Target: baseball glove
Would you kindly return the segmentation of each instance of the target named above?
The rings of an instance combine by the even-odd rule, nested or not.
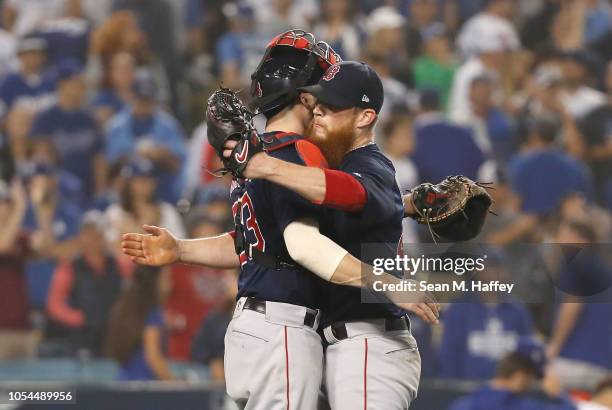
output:
[[[230,173],[236,178],[244,178],[243,173],[251,157],[263,150],[263,143],[257,132],[253,123],[253,115],[238,97],[235,92],[230,89],[222,87],[209,97],[206,112],[207,134],[208,140],[225,166],[216,172],[223,174]],[[229,140],[238,141],[229,158],[223,157],[224,145]]]
[[[423,183],[412,190],[411,201],[417,213],[411,216],[418,222],[427,225],[434,240],[439,237],[453,241],[463,241],[471,239],[480,233],[490,207],[493,201],[486,189],[492,188],[489,183],[481,183],[475,182],[464,176],[450,176],[438,184]]]

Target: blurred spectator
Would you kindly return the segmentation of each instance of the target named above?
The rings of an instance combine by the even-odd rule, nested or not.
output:
[[[42,229],[51,220],[51,237],[56,244],[50,253],[43,258],[28,260],[27,271],[30,301],[35,308],[45,307],[50,281],[58,259],[68,259],[73,257],[78,250],[75,243],[81,217],[81,210],[74,204],[60,194],[57,168],[43,163],[27,163],[21,169],[22,176],[27,182],[27,186],[29,201],[28,209],[23,224],[24,229],[31,231]]]
[[[354,0],[339,0],[335,1],[322,3],[322,13],[320,22],[314,26],[313,31],[316,37],[328,43],[344,60],[355,60],[359,59],[363,43],[365,40],[365,34],[358,26],[356,20],[357,9]]]
[[[106,215],[109,225],[106,234],[106,238],[113,247],[118,247],[121,235],[126,232],[140,232],[144,224],[166,227],[178,237],[185,237],[185,230],[179,214],[174,206],[156,199],[155,195],[156,187],[155,170],[151,161],[141,158],[135,158],[123,167],[121,173],[122,181],[119,202],[111,205],[106,211]]]
[[[117,166],[127,161],[131,156],[136,155],[149,159],[155,164],[159,199],[172,203],[176,203],[182,191],[183,181],[183,162],[186,156],[185,143],[183,131],[177,120],[160,108],[157,102],[157,89],[152,77],[146,71],[137,75],[133,84],[132,91],[135,99],[130,109],[121,112],[111,119],[106,130],[107,134],[106,147],[106,156],[110,166]]]
[[[216,309],[226,301],[226,284],[224,278],[228,273],[220,270],[190,265],[176,264],[171,267],[172,283],[172,289],[164,306],[168,317],[170,329],[168,341],[168,355],[171,359],[188,361],[192,359],[192,341],[203,321],[212,309]],[[205,208],[194,212],[187,220],[187,224],[190,228],[190,238],[214,237],[223,233],[225,226],[224,219],[219,219],[209,215]],[[222,202],[227,208],[229,203],[225,197]]]
[[[243,0],[243,2],[253,8],[258,26],[268,30],[270,35],[275,35],[285,30],[296,28],[308,31],[320,16],[320,8],[324,6],[319,0],[303,0],[299,1],[291,0]],[[318,39],[328,40],[318,32],[314,31]]]
[[[406,25],[406,44],[409,56],[414,59],[423,53],[423,41],[427,32],[437,25],[436,21],[440,17],[439,8],[440,0],[411,0],[409,3],[409,19]]]
[[[238,3],[226,3],[223,7],[223,12],[229,23],[229,31],[220,38],[216,47],[216,55],[218,60],[221,84],[230,88],[240,88],[250,84],[250,76],[255,70],[271,37],[267,31],[259,30],[255,23],[253,7]]]
[[[573,50],[585,47],[597,42],[609,33],[612,26],[610,12],[610,6],[607,1],[595,0],[582,0],[578,1],[570,1],[560,2],[560,7],[551,27],[551,31],[554,42],[557,49],[566,50]]]
[[[98,211],[89,211],[84,214],[78,239],[79,254],[71,260],[62,262],[54,272],[46,308],[50,318],[59,328],[58,333],[66,335],[68,354],[75,354],[83,349],[96,356],[102,355],[105,337],[111,308],[121,289],[121,268],[114,257],[108,252],[105,242],[100,240],[106,228],[103,214]]]
[[[557,286],[561,285],[561,290],[565,292],[565,296],[558,308],[557,315],[548,347],[548,355],[552,362],[551,367],[560,378],[564,387],[581,387],[589,389],[594,388],[597,381],[607,375],[612,369],[612,347],[609,342],[612,338],[612,322],[610,318],[612,306],[609,302],[609,297],[584,299],[579,296],[605,295],[604,286],[609,287],[612,274],[609,264],[591,252],[575,255],[571,260],[561,260],[560,282],[556,282]],[[596,242],[596,233],[591,223],[587,222],[562,221],[555,238],[555,242],[573,247]]]
[[[401,192],[405,192],[410,189],[414,188],[418,183],[418,173],[414,163],[410,156],[414,152],[415,144],[415,139],[412,121],[408,114],[395,114],[384,122],[382,128],[382,136],[378,142],[386,156],[391,160],[396,171],[396,179]],[[417,243],[418,239],[416,229],[416,223],[408,218],[402,221],[403,229],[403,234],[402,238],[404,243]]]
[[[471,18],[464,24],[457,38],[457,45],[464,58],[469,59],[481,53],[487,48],[489,48],[489,42],[494,41],[499,42],[504,50],[517,50],[521,46],[518,34],[512,23],[512,19],[514,14],[515,0],[487,0],[484,10]]]
[[[119,380],[172,380],[176,378],[170,370],[163,350],[164,330],[164,319],[162,304],[168,294],[171,285],[168,273],[155,268],[139,266],[134,273],[131,285],[122,293],[111,311],[106,347],[109,356],[119,362],[121,367],[118,376]]]
[[[578,192],[589,196],[592,191],[591,179],[585,166],[557,147],[556,143],[560,130],[560,123],[555,117],[547,116],[538,116],[529,121],[527,142],[523,150],[512,159],[510,165],[510,178],[513,189],[520,196],[522,212],[534,215],[545,216],[558,209],[563,199],[571,193]]]
[[[504,356],[497,366],[495,376],[488,385],[456,401],[448,410],[482,410],[486,409],[507,410],[575,410],[574,406],[567,396],[563,394],[554,375],[547,373],[542,383],[542,389],[549,400],[545,401],[530,397],[529,391],[534,387],[536,380],[544,377],[544,369],[546,361],[543,347],[538,342],[526,338],[521,340],[515,351]]]
[[[80,0],[83,15],[95,25],[93,26],[100,26],[108,18],[111,13],[111,9],[113,0]]]
[[[216,381],[224,381],[224,368],[223,364],[224,352],[224,339],[227,327],[231,319],[236,301],[236,295],[237,291],[235,275],[227,274],[222,281],[224,288],[224,300],[221,305],[206,317],[193,341],[192,347],[193,359],[197,361],[208,365],[210,369],[212,379]]]
[[[19,70],[5,76],[0,83],[0,116],[4,117],[16,106],[39,110],[47,107],[53,102],[55,85],[51,78],[43,72],[46,56],[47,42],[39,36],[29,35],[19,39],[17,47],[17,53],[19,61]]]
[[[91,38],[90,53],[87,69],[89,79],[93,84],[107,83],[110,75],[110,66],[113,56],[121,52],[127,52],[134,57],[136,67],[144,69],[153,74],[158,91],[158,99],[163,102],[168,102],[170,93],[167,74],[163,66],[154,56],[151,51],[144,34],[138,25],[136,18],[133,13],[124,10],[115,12],[97,30],[93,32]]]
[[[431,88],[437,90],[440,94],[442,101],[442,105],[444,112],[447,109],[449,96],[457,66],[453,53],[450,46],[449,37],[442,23],[436,23],[421,32],[423,39],[423,53],[415,59],[412,68],[414,79],[414,84],[417,89]]]
[[[418,184],[418,175],[416,167],[409,157],[414,151],[415,140],[412,122],[409,116],[405,115],[397,115],[388,119],[383,125],[381,146],[386,156],[391,160],[396,171],[396,177],[400,190],[403,192],[414,187]]]
[[[172,9],[168,2],[164,0],[114,0],[113,5],[113,11],[129,11],[133,13],[137,20],[140,28],[144,33],[148,44],[152,52],[161,62],[167,77],[170,91],[170,106],[175,112],[179,112],[182,102],[178,97],[177,85],[181,77],[182,70],[179,55],[176,49],[174,22]]]
[[[487,153],[501,163],[506,163],[516,151],[516,142],[513,138],[513,125],[510,118],[499,108],[495,104],[493,100],[494,80],[490,77],[485,75],[473,78],[470,90],[470,101],[472,109],[472,118],[470,119],[474,132],[476,142],[483,152]]]
[[[471,117],[472,109],[469,99],[470,87],[474,78],[484,75],[490,75],[497,80],[495,84],[494,99],[497,104],[502,105],[505,93],[503,87],[509,81],[513,81],[511,69],[514,62],[511,53],[521,47],[513,27],[502,16],[513,9],[513,2],[509,0],[489,0],[487,11],[472,18],[472,24],[468,22],[460,35],[458,43],[461,47],[465,48],[468,58],[458,69],[454,78],[449,107],[449,115],[452,121],[460,123],[469,123]],[[462,37],[467,39],[462,41]]]
[[[80,179],[87,198],[90,202],[95,195],[103,192],[106,188],[106,164],[104,156],[104,143],[103,138],[91,113],[85,108],[86,86],[81,64],[73,60],[65,60],[57,68],[58,76],[57,103],[51,107],[39,113],[34,122],[31,133],[34,144],[41,140],[51,143],[58,156],[58,166]]]
[[[18,35],[23,35],[35,29],[44,22],[53,19],[61,17],[64,13],[66,7],[70,7],[72,3],[77,3],[81,0],[8,0],[3,3],[3,26],[8,30],[13,32]]]
[[[438,355],[440,377],[455,379],[488,379],[494,375],[496,364],[504,355],[515,350],[521,337],[531,336],[533,331],[531,318],[523,305],[513,299],[492,293],[478,293],[460,297],[450,304],[442,317],[443,323],[443,334]],[[478,274],[473,280],[502,280],[508,277],[508,273],[499,256],[489,253],[486,270]]]
[[[578,410],[609,410],[612,406],[612,376],[608,376],[598,383],[597,387],[595,389],[591,398],[588,402],[586,401],[582,401],[578,402]]]
[[[376,9],[368,16],[365,23],[368,36],[367,40],[366,49],[369,54],[377,57],[380,61],[388,70],[387,78],[393,77],[393,82],[400,82],[407,86],[411,85],[412,81],[410,68],[411,64],[410,57],[407,50],[405,35],[405,23],[406,19],[394,8],[390,6],[384,6]],[[386,88],[386,83],[382,86]],[[383,73],[382,78],[386,75]]]
[[[415,97],[413,92],[408,89],[405,84],[401,82],[392,76],[392,68],[388,57],[375,51],[371,51],[364,56],[364,60],[378,73],[383,85],[384,96],[383,105],[378,115],[381,122],[383,122],[396,113],[406,113],[414,104]]]
[[[91,23],[84,18],[82,9],[80,4],[82,0],[71,0],[67,2],[65,11],[60,19],[46,20],[37,25],[34,32],[46,40],[48,45],[48,63],[55,66],[65,59],[74,59],[84,66],[88,56],[89,38],[91,30]]]
[[[40,222],[40,229],[28,232],[21,227],[27,208],[27,196],[21,181],[15,179],[10,187],[3,181],[0,181],[0,219],[4,225],[0,234],[0,359],[31,358],[35,355],[39,335],[31,329],[30,320],[30,307],[26,274],[26,262],[32,255],[43,256],[52,252],[53,248],[50,214],[39,208]]]
[[[13,33],[8,31],[3,28],[0,28],[0,78],[4,77],[8,73],[17,69],[18,65],[17,64],[16,52],[17,44],[16,38]]]
[[[600,64],[596,56],[585,51],[575,51],[566,53],[562,55],[561,65],[563,76],[563,88],[560,94],[560,99],[564,106],[575,120],[579,120],[597,108],[606,104],[607,102],[605,94],[589,86],[589,80],[597,69]]]
[[[213,175],[214,171],[224,167],[215,150],[208,142],[206,131],[207,130],[206,123],[202,122],[193,131],[189,145],[187,162],[185,166],[186,174],[185,188],[183,194],[183,198],[189,199],[193,198],[197,191],[198,187],[213,183],[219,179]],[[226,177],[223,181],[228,182]],[[229,189],[224,192],[227,194]]]
[[[132,88],[135,74],[135,60],[132,54],[125,52],[120,52],[115,54],[111,57],[106,77],[103,80],[100,89],[92,102],[95,117],[100,127],[104,127],[109,119],[133,103],[134,99]]]
[[[32,125],[35,114],[31,109],[24,107],[13,109],[9,114],[6,119],[5,127],[3,136],[7,149],[11,156],[12,165],[9,165],[9,162],[3,163],[3,166],[13,167],[12,172],[28,159],[29,138]],[[6,178],[8,180],[13,178]]]
[[[485,161],[484,155],[474,140],[473,134],[470,129],[451,124],[442,117],[439,95],[435,90],[425,90],[421,93],[420,102],[420,110],[415,120],[416,147],[412,157],[417,168],[420,181],[436,183],[449,175],[464,175],[472,179],[476,180],[480,168]]]

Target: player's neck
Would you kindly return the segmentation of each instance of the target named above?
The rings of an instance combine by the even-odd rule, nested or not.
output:
[[[349,151],[351,151],[361,147],[364,146],[371,144],[374,142],[374,135],[372,131],[371,130],[367,130],[360,133],[355,137]]]
[[[293,132],[299,134],[304,134],[305,130],[304,126],[302,121],[295,116],[289,113],[275,116],[268,120],[266,124],[265,131],[268,132],[278,131],[289,132]]]

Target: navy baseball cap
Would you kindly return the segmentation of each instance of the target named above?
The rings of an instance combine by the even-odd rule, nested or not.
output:
[[[536,376],[539,378],[543,378],[547,360],[545,349],[543,344],[533,337],[528,336],[524,336],[519,339],[515,352],[531,362],[536,372]]]
[[[367,63],[352,61],[344,61],[329,67],[323,76],[316,85],[300,87],[299,90],[310,93],[316,97],[321,103],[335,107],[342,108],[351,108],[353,107],[373,109],[378,115],[383,104],[384,96],[384,92],[382,83],[377,73]]]
[[[83,73],[84,68],[77,60],[71,59],[66,59],[58,64],[57,69],[57,80],[62,81],[71,79]]]

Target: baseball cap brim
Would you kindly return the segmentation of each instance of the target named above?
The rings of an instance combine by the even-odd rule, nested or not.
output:
[[[298,88],[298,90],[310,93],[311,94],[316,97],[319,102],[323,104],[339,108],[350,108],[356,105],[348,99],[337,93],[329,89],[324,87],[319,84],[308,86]]]

